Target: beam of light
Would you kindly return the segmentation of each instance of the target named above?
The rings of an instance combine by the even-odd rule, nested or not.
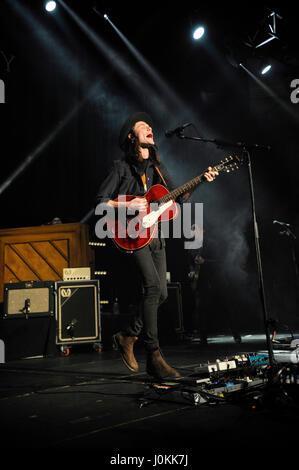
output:
[[[186,108],[186,104],[182,102],[178,96],[171,90],[169,84],[165,82],[165,81],[155,69],[149,62],[136,48],[124,35],[114,24],[107,15],[107,20],[111,26],[124,43],[135,58],[148,74],[163,93],[163,96],[168,98],[169,101],[173,103],[176,108],[184,109]]]
[[[86,214],[80,221],[80,223],[85,223],[94,215],[95,211],[94,206],[92,209],[91,208],[87,214],[86,212]]]
[[[127,47],[133,56],[144,69],[155,85],[155,86],[159,91],[159,101],[161,101],[161,96],[167,100],[166,108],[167,116],[173,116],[175,120],[173,126],[177,125],[178,112],[181,120],[185,115],[187,119],[195,122],[200,118],[200,131],[196,128],[197,135],[209,134],[209,130],[203,125],[204,119],[199,114],[198,108],[194,112],[180,97],[163,78],[152,65],[123,34],[106,15],[106,19],[117,34]],[[97,10],[93,10],[100,16],[102,16]]]
[[[42,153],[47,147],[58,135],[72,119],[87,100],[92,99],[96,104],[103,96],[110,104],[115,99],[104,86],[104,80],[103,76],[86,80],[86,75],[84,71],[78,70],[78,63],[65,48],[62,43],[58,42],[56,38],[47,31],[44,26],[35,18],[30,10],[16,0],[9,3],[12,9],[30,29],[35,40],[42,45],[47,53],[51,52],[62,72],[64,72],[70,82],[76,84],[84,79],[84,88],[91,91],[68,113],[50,133],[24,160],[9,176],[0,186],[0,195],[32,164]]]
[[[46,53],[51,55],[54,59],[60,71],[64,73],[71,82],[76,82],[83,76],[83,72],[80,69],[76,56],[66,49],[62,42],[58,40],[46,28],[45,24],[41,23],[25,5],[16,0],[9,2],[10,8],[15,12],[28,27],[32,35],[33,39],[45,49]]]
[[[113,68],[115,68],[122,77],[126,79],[127,85],[131,87],[136,94],[138,92],[140,97],[146,100],[147,106],[149,97],[152,105],[156,108],[158,112],[165,112],[165,105],[161,99],[160,95],[141,78],[136,71],[132,69],[128,63],[124,61],[122,57],[107,43],[94,32],[71,8],[67,6],[63,0],[58,0],[60,5],[63,7],[95,46],[103,55]]]
[[[89,100],[98,88],[98,83],[96,83],[89,91],[87,95],[69,111],[69,112],[59,123],[52,131],[24,160],[10,175],[0,186],[0,195],[29,167],[44,151],[48,146],[58,135],[62,131],[75,115],[84,104],[88,100]]]
[[[257,48],[262,47],[264,45],[275,39],[277,39],[277,37],[273,35],[270,36],[272,37],[270,37],[261,43],[254,47]]]
[[[200,26],[196,28],[193,33],[193,39],[196,40],[200,39],[201,38],[204,36],[205,31],[204,27]]]
[[[56,2],[54,1],[47,1],[45,4],[45,9],[49,12],[53,12],[56,8]]]
[[[151,65],[115,26],[110,19],[107,14],[103,15],[95,9],[94,10],[98,15],[105,18],[126,45],[132,54],[147,72],[155,84],[154,88],[148,85],[122,58],[116,51],[94,32],[67,6],[63,0],[57,0],[63,6],[73,19],[86,34],[93,43],[119,73],[126,79],[128,84],[134,91],[138,90],[141,98],[146,100],[146,104],[148,107],[148,100],[150,96],[151,107],[156,109],[157,113],[160,115],[164,113],[173,115],[174,113],[169,110],[169,106],[170,102],[175,111],[186,112],[186,103],[183,103]],[[167,102],[161,98],[163,92],[163,98],[167,98]]]
[[[74,80],[74,72],[77,68],[76,64],[61,45],[56,41],[54,37],[49,34],[39,22],[35,20],[30,11],[16,1],[10,3],[15,12],[21,17],[24,22],[28,24],[31,29],[38,40],[42,43],[45,48],[50,48],[56,50],[59,57],[55,56],[63,66],[63,70],[68,73],[68,77],[72,80]],[[25,159],[10,175],[0,186],[0,195],[30,166],[32,162],[36,160],[48,146],[71,120],[86,101],[93,95],[95,90],[98,90],[100,83],[99,81],[94,85],[88,85],[89,91],[83,99],[66,115],[64,119],[60,120],[58,125],[53,130],[35,149],[32,153],[28,155]],[[76,74],[76,82],[78,78]]]
[[[289,105],[284,102],[273,90],[264,83],[249,70],[241,63],[240,62],[240,67],[262,88],[265,92],[267,94],[278,104],[279,104],[282,109],[290,116],[296,121],[299,122],[299,118],[298,116]]]
[[[159,117],[164,114],[173,116],[175,120],[174,126],[178,118],[176,117],[179,112],[181,120],[187,113],[189,119],[195,120],[198,119],[198,109],[195,113],[191,110],[187,109],[186,105],[163,79],[154,68],[128,40],[112,22],[107,14],[103,15],[95,8],[93,10],[100,16],[105,18],[126,45],[132,54],[142,66],[154,83],[154,87],[149,86],[122,58],[116,51],[93,31],[80,19],[76,13],[67,6],[63,0],[58,0],[59,4],[64,8],[114,68],[116,68],[120,75],[126,79],[128,84],[134,91],[139,93],[139,97],[145,101],[147,107],[150,99],[150,104]],[[201,123],[201,131],[206,132],[203,125]]]
[[[134,88],[137,88],[144,93],[146,93],[144,83],[140,83],[140,77],[131,68],[121,57],[118,53],[94,32],[70,7],[67,6],[63,0],[59,0],[60,5],[65,9],[72,18],[87,36],[96,47],[104,56],[108,60],[112,66],[114,66],[123,77],[127,78],[128,84]]]

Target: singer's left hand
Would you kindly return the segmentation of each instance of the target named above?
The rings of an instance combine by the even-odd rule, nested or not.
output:
[[[208,171],[204,173],[205,179],[206,177],[206,180],[210,182],[214,180],[218,174],[218,171],[212,169],[212,167],[208,167]]]

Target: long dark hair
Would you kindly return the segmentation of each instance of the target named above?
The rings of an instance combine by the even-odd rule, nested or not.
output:
[[[130,139],[129,140],[128,136],[122,148],[124,150],[126,157],[134,158],[139,162],[143,161],[143,159],[139,150],[138,142],[136,138]],[[160,163],[160,158],[158,154],[158,149],[156,145],[151,145],[149,148],[150,157],[158,166]],[[128,133],[131,133],[134,137],[135,135],[133,130],[132,130]]]

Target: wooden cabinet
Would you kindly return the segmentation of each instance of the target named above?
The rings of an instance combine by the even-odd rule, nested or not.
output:
[[[29,227],[6,229],[0,230],[0,302],[3,302],[4,284],[9,282],[63,280],[63,268],[86,267],[90,267],[93,274],[94,270],[94,253],[89,244],[89,233],[87,225],[79,223],[71,224],[58,224],[33,227]]]

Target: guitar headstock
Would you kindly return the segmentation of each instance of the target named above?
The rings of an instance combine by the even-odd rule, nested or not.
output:
[[[218,172],[222,171],[229,172],[237,170],[244,163],[244,159],[241,157],[237,155],[233,156],[229,156],[227,157],[214,167]]]

